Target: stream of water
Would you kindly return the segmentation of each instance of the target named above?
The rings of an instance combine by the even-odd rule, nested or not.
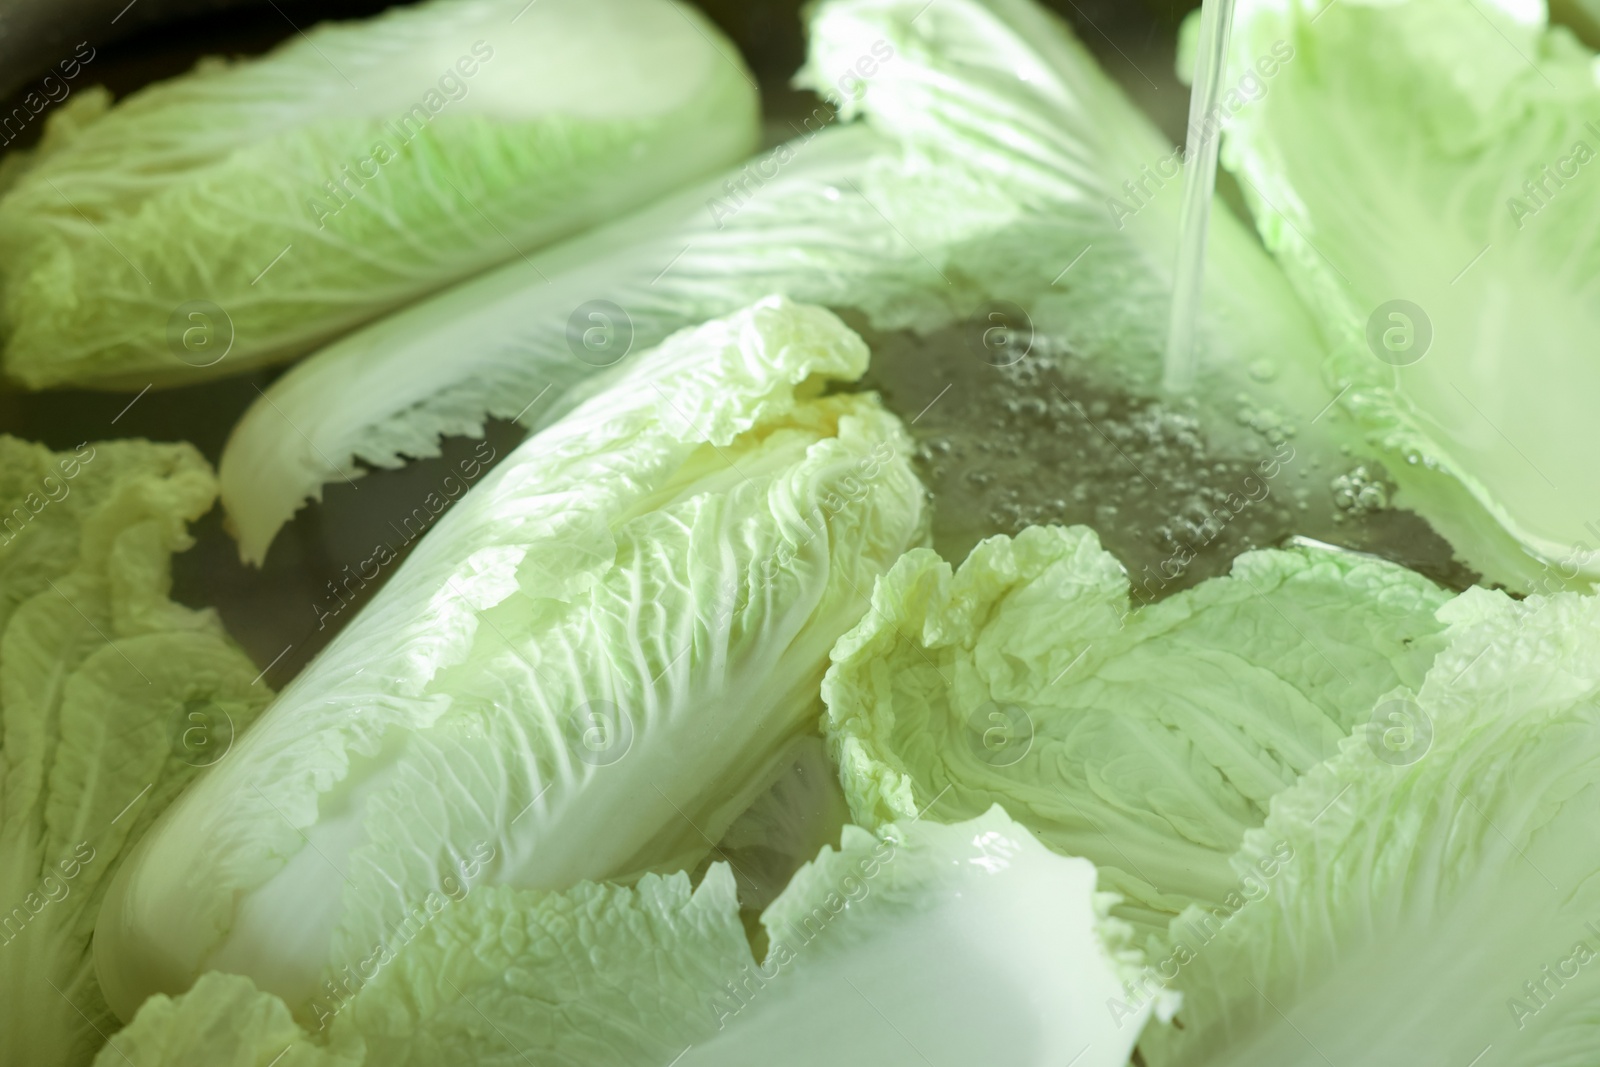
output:
[[[1234,9],[1234,0],[1203,0],[1185,146],[1185,178],[1180,220],[1180,238],[1176,262],[1162,385],[1171,393],[1191,391],[1198,371],[1197,324],[1204,283],[1204,264],[1210,214],[1215,188],[1220,137],[1208,119],[1218,108]]]

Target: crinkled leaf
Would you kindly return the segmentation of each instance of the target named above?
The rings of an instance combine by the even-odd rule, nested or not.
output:
[[[553,895],[488,887],[443,908],[334,1017],[332,1032],[362,1036],[374,1060],[397,1065],[466,1061],[483,1067],[544,1062],[610,1067],[718,1067],[749,1064],[875,1063],[893,1067],[953,1067],[978,1062],[1123,1067],[1140,1027],[1115,1028],[1102,1007],[1142,958],[1124,947],[1125,929],[1105,917],[1106,896],[1095,892],[1095,870],[1086,861],[1055,856],[999,810],[951,827],[926,822],[886,827],[880,838],[853,827],[806,866],[761,917],[771,946],[758,964],[740,923],[732,872],[719,862],[693,892],[685,875],[648,876],[634,888],[586,885]]]
[[[1419,689],[1385,695],[1384,727],[1406,733],[1409,744],[1395,750],[1370,730],[1354,732],[1337,753],[1275,799],[1265,825],[1247,834],[1233,869],[1256,888],[1248,901],[1209,915],[1194,910],[1173,922],[1170,955],[1152,953],[1151,962],[1184,992],[1183,1028],[1149,1033],[1142,1047],[1151,1066],[1226,1064],[1230,1067],[1330,1062],[1387,1065],[1476,1062],[1497,1067],[1575,1067],[1593,1063],[1600,1025],[1587,985],[1600,950],[1600,860],[1593,830],[1600,812],[1600,663],[1592,653],[1600,636],[1600,600],[1567,594],[1521,601],[1475,589],[1444,608],[1449,641]]]
[[[271,697],[253,664],[229,641],[213,613],[194,611],[169,601],[169,556],[190,544],[185,527],[213,504],[216,483],[203,459],[190,446],[131,441],[98,442],[61,455],[8,437],[0,437],[0,503],[7,525],[0,539],[0,1061],[22,1063],[87,1064],[114,1021],[93,973],[90,940],[99,905],[125,850],[201,768],[225,759],[235,738]]]
[[[1419,682],[1436,648],[1434,612],[1447,597],[1427,580],[1399,567],[1353,554],[1316,550],[1255,552],[1238,558],[1230,575],[1132,611],[1127,576],[1087,528],[1031,527],[1017,537],[985,540],[956,571],[929,550],[909,552],[877,586],[870,614],[836,646],[824,687],[828,734],[856,820],[870,827],[926,811],[929,818],[964,819],[998,802],[1057,852],[1088,857],[1100,867],[1104,885],[1127,898],[1117,911],[1147,935],[1160,932],[1188,904],[1222,902],[1237,884],[1229,861],[1247,831],[1262,824],[1272,797],[1331,754],[1383,691]]]
[[[332,1050],[316,1044],[294,1021],[282,1000],[257,990],[247,978],[213,972],[201,977],[192,990],[175,998],[157,994],[144,1003],[130,1025],[115,1034],[94,1061],[94,1067],[357,1067],[365,1061],[361,1045],[343,1044]]]

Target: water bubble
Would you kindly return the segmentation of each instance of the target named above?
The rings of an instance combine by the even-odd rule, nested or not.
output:
[[[1330,484],[1335,506],[1341,512],[1357,516],[1388,508],[1390,487],[1381,474],[1362,464],[1335,478]]]

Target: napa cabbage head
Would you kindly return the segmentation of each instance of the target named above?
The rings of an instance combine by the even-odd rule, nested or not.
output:
[[[1325,373],[1389,463],[1411,501],[1481,569],[1503,571],[1523,591],[1548,592],[1600,573],[1600,513],[1593,508],[1600,482],[1585,435],[1600,397],[1600,365],[1583,354],[1600,326],[1596,230],[1600,207],[1600,89],[1594,77],[1596,57],[1564,28],[1549,26],[1543,2],[1248,0],[1237,8],[1230,85],[1253,74],[1242,66],[1278,45],[1296,56],[1228,120],[1223,161],[1239,178],[1264,238],[1330,339]],[[1533,564],[1500,563],[1520,551],[1536,558]]]
[[[743,157],[757,141],[758,103],[754,82],[725,38],[695,7],[669,0],[434,0],[366,20],[313,27],[261,58],[204,61],[189,74],[148,86],[113,104],[104,89],[75,93],[0,201],[0,260],[6,372],[29,385],[122,388],[183,384],[294,358],[387,311],[643,203]]]
[[[382,966],[437,908],[482,886],[563,889],[578,882],[692,868],[785,763],[788,743],[816,723],[828,649],[862,614],[875,579],[926,536],[925,492],[910,469],[908,435],[872,394],[821,394],[866,370],[867,347],[830,312],[774,298],[677,335],[615,373],[607,388],[507,457],[427,533],[367,607],[290,686],[224,764],[203,779],[144,841],[104,907],[96,935],[97,973],[124,1018],[150,993],[183,991],[208,969],[246,974],[313,1025],[348,978]]]
[[[852,825],[813,857],[759,917],[757,946],[740,918],[736,862],[716,862],[695,885],[686,873],[646,876],[633,886],[581,884],[560,893],[487,885],[446,908],[344,1001],[325,1034],[313,1036],[295,1024],[283,1002],[236,975],[208,973],[185,995],[152,997],[100,1055],[97,1066],[173,1067],[281,1061],[296,1067],[351,1067],[363,1063],[416,1067],[452,1061],[492,1067],[561,1062],[628,1067],[742,1067],[749,1064],[869,1063],[901,1067],[989,1062],[1123,1067],[1152,1004],[1119,1030],[1103,1009],[1143,964],[1122,924],[1110,918],[1091,863],[1053,854],[999,808],[954,825],[911,819],[872,834]]]
[[[94,976],[89,940],[98,908],[127,849],[202,768],[227,759],[233,741],[272,697],[255,666],[228,638],[214,612],[192,610],[170,600],[170,557],[191,544],[186,524],[210,510],[217,492],[212,471],[192,446],[135,440],[94,442],[61,452],[0,435],[0,1062],[81,1065],[89,1063],[116,1021]]]

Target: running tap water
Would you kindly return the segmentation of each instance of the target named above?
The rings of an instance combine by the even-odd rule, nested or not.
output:
[[[1204,264],[1210,212],[1214,194],[1220,137],[1205,118],[1214,113],[1219,101],[1235,0],[1203,0],[1185,147],[1184,197],[1180,216],[1180,237],[1175,268],[1163,381],[1168,392],[1183,393],[1192,390],[1197,372],[1197,323],[1204,282]]]

